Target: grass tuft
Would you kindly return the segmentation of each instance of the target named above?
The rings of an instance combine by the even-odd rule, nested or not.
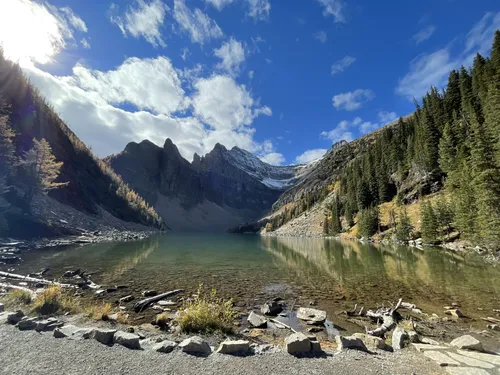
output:
[[[160,327],[162,329],[166,329],[168,326],[169,321],[171,320],[169,315],[167,312],[163,312],[163,313],[157,315],[155,319],[156,325]]]
[[[183,332],[190,333],[233,333],[233,323],[239,314],[233,308],[233,303],[232,299],[227,300],[217,297],[215,288],[210,294],[203,291],[203,284],[201,284],[194,298],[183,302],[183,307],[176,319]]]
[[[38,295],[33,302],[32,307],[33,312],[35,312],[41,315],[50,315],[60,313],[75,313],[79,312],[80,308],[79,300],[64,293],[61,287],[57,286],[50,286]]]
[[[108,303],[101,303],[103,304],[93,305],[87,306],[84,311],[84,313],[86,316],[91,318],[95,320],[109,320],[110,313],[112,308],[110,304]]]
[[[12,289],[8,294],[6,301],[9,305],[28,305],[31,303],[32,299],[32,295],[28,291],[20,289]]]

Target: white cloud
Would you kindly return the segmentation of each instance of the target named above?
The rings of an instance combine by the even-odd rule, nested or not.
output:
[[[231,37],[229,41],[223,43],[223,45],[218,49],[214,49],[214,55],[222,60],[217,66],[219,69],[224,70],[230,74],[234,76],[238,75],[240,71],[240,66],[245,60],[245,50],[241,42],[238,41]]]
[[[83,38],[80,42],[83,47],[83,48],[88,49],[90,49],[91,48],[90,43],[85,39],[87,38]]]
[[[109,17],[110,21],[118,26],[122,32],[124,36],[131,35],[135,38],[144,37],[146,41],[155,47],[160,46],[165,47],[166,45],[162,38],[160,30],[163,24],[168,7],[160,0],[151,0],[149,3],[144,0],[136,0],[136,7],[129,6],[124,15],[117,15],[119,12],[119,7],[115,4],[111,4],[109,11]]]
[[[280,153],[273,152],[259,157],[261,160],[269,164],[274,165],[282,165],[285,161],[285,157]]]
[[[334,96],[332,102],[333,100],[333,106],[338,110],[343,109],[349,111],[353,111],[361,108],[363,104],[373,99],[375,95],[372,90],[364,89],[357,89],[356,91],[343,93]]]
[[[264,21],[269,19],[271,7],[269,0],[245,0],[248,5],[248,15],[256,20],[262,20]]]
[[[331,71],[331,76],[341,73],[356,61],[356,58],[355,58],[351,56],[345,56],[345,57],[338,61],[332,64]]]
[[[182,49],[182,53],[181,56],[182,60],[186,61],[190,54],[191,54],[189,48],[186,47]]]
[[[248,72],[248,76],[251,81],[254,77],[255,73],[255,72],[252,70]]]
[[[387,124],[392,122],[396,120],[398,117],[396,113],[396,112],[381,111],[378,113],[378,117],[380,121],[384,124]]]
[[[251,124],[255,118],[263,114],[268,116],[272,115],[271,108],[264,106],[258,108],[258,102],[254,100],[244,85],[238,85],[231,77],[220,75],[204,78],[197,81],[194,86],[197,91],[192,98],[192,104],[196,115],[204,122],[216,129],[243,129],[243,127]]]
[[[84,90],[91,91],[100,95],[107,103],[114,104],[130,103],[140,109],[146,109],[159,113],[168,114],[185,108],[184,94],[179,77],[170,60],[164,56],[152,59],[129,58],[115,70],[104,72],[89,69],[81,65],[76,65],[73,69],[72,83]]]
[[[366,134],[380,128],[381,125],[377,123],[373,123],[369,121],[363,121],[360,117],[356,117],[351,121],[346,120],[342,121],[333,129],[329,131],[324,131],[320,133],[320,136],[331,141],[333,143],[340,142],[338,141],[344,140],[348,142],[352,141],[354,138],[354,131],[357,129],[360,134]],[[389,113],[387,112],[379,112],[379,118],[383,117],[386,119],[397,115],[393,112]]]
[[[193,12],[187,7],[184,0],[174,0],[174,17],[181,29],[189,34],[192,42],[201,44],[202,45],[207,41],[211,39],[216,39],[220,38],[224,35],[222,31],[215,21],[210,18],[207,14],[203,13],[200,9],[196,8]]]
[[[311,149],[313,150],[308,150],[303,153],[295,158],[295,163],[300,164],[306,164],[318,159],[324,156],[324,155],[327,151],[327,149]]]
[[[447,78],[451,70],[459,68],[461,65],[468,66],[472,64],[476,51],[484,55],[488,54],[493,38],[495,30],[500,29],[500,12],[494,13],[489,12],[476,24],[475,24],[468,34],[462,52],[455,55],[452,54],[450,45],[430,53],[421,54],[411,61],[409,71],[404,77],[400,79],[396,88],[397,93],[406,97],[411,100],[414,98],[419,99],[433,86],[441,89],[446,84]]]
[[[413,35],[412,40],[414,40],[416,44],[419,44],[427,40],[432,36],[436,29],[435,25],[430,25],[420,30],[420,31]]]
[[[233,3],[234,0],[205,0],[205,2],[211,5],[220,11],[221,10],[226,6],[232,3]]]
[[[68,7],[60,8],[43,3],[27,0],[0,1],[0,43],[3,47],[5,56],[11,60],[18,61],[22,64],[28,64],[32,61],[43,64],[50,62],[57,54],[69,45],[76,46],[74,34],[78,32],[84,33],[88,31],[85,22]]]
[[[313,35],[314,37],[315,38],[319,40],[323,44],[327,42],[327,33],[324,31],[319,31]]]
[[[343,12],[343,4],[342,0],[316,0],[324,7],[323,14],[326,17],[330,16],[330,15],[334,17],[334,22],[338,23],[342,23],[345,22],[345,18]]]

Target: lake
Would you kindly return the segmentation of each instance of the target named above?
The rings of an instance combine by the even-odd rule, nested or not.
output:
[[[167,234],[134,242],[94,244],[80,247],[37,251],[23,254],[23,261],[16,272],[26,273],[38,271],[46,267],[51,269],[50,274],[58,279],[66,270],[79,268],[91,274],[93,281],[104,286],[128,285],[122,294],[138,294],[147,288],[161,292],[179,288],[194,292],[201,282],[208,288],[215,288],[220,295],[234,298],[236,304],[241,310],[251,309],[274,297],[283,297],[289,305],[308,306],[312,303],[327,311],[331,320],[342,310],[351,310],[354,304],[371,308],[397,301],[400,297],[427,312],[443,316],[443,306],[458,302],[463,313],[474,318],[485,316],[493,309],[500,309],[500,267],[487,266],[480,257],[460,255],[448,252],[441,248],[426,248],[422,250],[412,247],[363,244],[359,242],[316,238],[268,237],[248,235],[214,234]],[[476,322],[484,329],[484,322]],[[485,312],[478,311],[478,307],[483,307]]]

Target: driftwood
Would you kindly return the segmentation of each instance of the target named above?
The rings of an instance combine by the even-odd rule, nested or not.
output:
[[[148,306],[153,303],[176,294],[183,292],[182,288],[177,290],[175,290],[164,293],[148,298],[141,300],[134,304],[134,308],[135,312],[140,312]]]
[[[500,319],[497,319],[492,317],[488,317],[486,318],[480,318],[484,321],[486,321],[493,324],[500,324]]]
[[[76,287],[73,285],[60,283],[53,281],[42,279],[27,276],[0,271],[0,277],[4,277],[6,278],[19,280],[31,283],[38,283],[44,285],[54,285],[64,287]]]
[[[379,309],[375,312],[371,310],[367,311],[366,316],[378,321],[382,320],[382,325],[374,330],[369,330],[365,327],[367,334],[373,336],[382,337],[389,331],[395,328],[397,324],[398,318],[397,310],[401,307],[402,300],[401,297],[395,307],[391,309],[383,308]]]
[[[406,302],[402,302],[401,305],[401,307],[412,312],[416,314],[424,314],[423,311],[418,308],[417,307],[415,304],[413,304]]]
[[[7,290],[21,290],[27,292],[31,295],[31,300],[33,300],[36,298],[37,294],[32,290],[25,287],[9,284],[4,283],[0,283],[0,288],[3,288]]]
[[[279,325],[287,329],[290,329],[292,332],[297,333],[299,332],[295,330],[295,329],[288,325],[275,319],[271,318],[269,320],[277,325]]]

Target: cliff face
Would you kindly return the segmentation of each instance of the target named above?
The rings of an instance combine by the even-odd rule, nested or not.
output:
[[[273,204],[290,184],[301,178],[302,166],[277,167],[266,164],[250,153],[235,147],[229,151],[218,143],[211,152],[202,157],[195,155],[192,164],[184,159],[170,139],[166,139],[163,149],[148,141],[128,144],[122,153],[106,158],[107,162],[124,180],[156,209],[171,229],[181,231],[224,231],[236,225],[259,218],[270,210]]]

